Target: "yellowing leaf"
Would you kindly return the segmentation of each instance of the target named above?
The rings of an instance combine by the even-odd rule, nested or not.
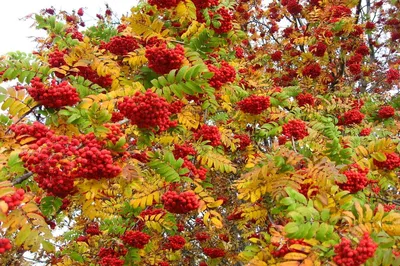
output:
[[[215,226],[218,230],[219,229],[223,228],[223,224],[222,223],[218,218],[214,217],[213,218],[212,216],[211,221]]]
[[[289,252],[291,253],[287,253],[284,257],[285,260],[303,260],[308,257],[307,256],[307,255],[302,253],[294,252]]]

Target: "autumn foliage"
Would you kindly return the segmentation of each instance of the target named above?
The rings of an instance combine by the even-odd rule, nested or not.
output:
[[[87,18],[89,12],[79,7],[73,12],[45,9],[31,16],[36,28],[47,33],[46,37],[36,39],[37,47],[32,53],[10,52],[0,61],[0,150],[0,265],[33,265],[40,262],[50,265],[158,265],[214,265],[301,266],[400,265],[400,138],[399,49],[400,31],[399,2],[368,0],[281,1],[209,0],[145,0],[118,20],[109,6],[91,22]]]

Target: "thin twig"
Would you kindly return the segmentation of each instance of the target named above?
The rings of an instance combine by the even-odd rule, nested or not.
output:
[[[31,172],[27,172],[29,173],[26,173],[16,179],[11,183],[14,185],[19,184],[21,183],[32,176],[34,174]]]

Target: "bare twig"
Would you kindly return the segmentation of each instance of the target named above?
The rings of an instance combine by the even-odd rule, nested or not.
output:
[[[19,184],[21,183],[32,176],[33,174],[32,172],[28,172],[17,178],[11,183],[14,185]]]

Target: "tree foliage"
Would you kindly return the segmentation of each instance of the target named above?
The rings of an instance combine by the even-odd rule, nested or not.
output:
[[[119,20],[115,20],[108,5],[104,15],[98,14],[96,24],[86,28],[83,8],[71,13],[46,9],[32,16],[37,29],[48,32],[46,37],[37,39],[37,47],[33,53],[12,52],[4,55],[0,64],[0,81],[5,82],[0,89],[0,151],[0,221],[1,225],[0,260],[2,265],[46,263],[53,265],[305,265],[400,265],[400,199],[399,195],[400,141],[399,48],[400,22],[398,1],[352,0],[324,0],[316,1],[150,0],[141,2]]]

